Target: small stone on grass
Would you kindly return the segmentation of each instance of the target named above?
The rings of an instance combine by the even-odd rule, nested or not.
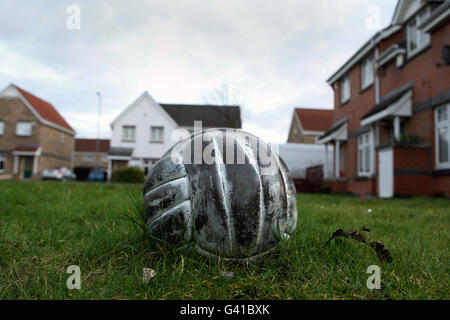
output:
[[[222,277],[227,278],[229,279],[234,278],[235,274],[236,273],[232,272],[223,271],[221,272],[222,276]]]
[[[153,278],[156,274],[156,273],[153,269],[149,268],[143,268],[143,281],[144,283],[148,283],[152,277]]]

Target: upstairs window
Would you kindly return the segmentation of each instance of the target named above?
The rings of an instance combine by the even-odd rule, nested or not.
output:
[[[430,15],[430,7],[426,7],[426,8],[422,10],[417,14],[411,20],[407,25],[407,44],[408,56],[413,55],[418,52],[425,47],[430,43],[430,34],[426,33],[422,30],[417,27]]]
[[[348,76],[345,76],[341,81],[340,89],[341,99],[341,104],[345,103],[346,102],[350,99],[350,81]]]
[[[135,133],[136,127],[134,126],[123,126],[122,129],[122,140],[125,141],[135,141]]]
[[[374,74],[373,61],[372,57],[369,57],[363,61],[361,65],[361,89],[364,89],[368,87],[372,84],[373,84],[374,78]]]
[[[3,135],[4,133],[4,121],[2,120],[0,120],[0,135]]]
[[[358,175],[362,176],[365,175],[370,175],[373,171],[373,142],[372,131],[359,135],[358,140]]]
[[[151,127],[151,142],[163,142],[164,140],[164,128],[162,127]]]
[[[450,103],[435,109],[435,131],[436,129],[435,135],[436,161],[437,167],[441,167],[450,168]]]
[[[31,136],[32,134],[32,121],[18,121],[16,127],[16,135],[19,136]]]

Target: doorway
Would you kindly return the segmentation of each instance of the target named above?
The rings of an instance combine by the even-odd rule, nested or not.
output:
[[[33,175],[33,157],[26,156],[28,157],[22,157],[21,161],[22,173],[22,179],[27,180],[27,179],[31,179]]]
[[[381,149],[379,151],[379,198],[392,198],[394,194],[394,189],[393,154],[393,147]]]

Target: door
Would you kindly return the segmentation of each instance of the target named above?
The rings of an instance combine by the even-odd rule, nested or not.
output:
[[[394,180],[393,182],[394,177],[393,172],[393,148],[386,148],[379,150],[379,197],[384,198],[389,198],[393,197],[394,193]]]
[[[33,166],[33,157],[25,157],[23,158],[22,167],[22,178],[25,179],[30,179],[32,178]]]

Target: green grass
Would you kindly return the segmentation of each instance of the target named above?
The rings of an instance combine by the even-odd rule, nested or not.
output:
[[[450,200],[427,198],[380,200],[363,200],[349,196],[300,194],[298,198],[299,222],[297,234],[268,256],[247,265],[228,263],[207,259],[194,252],[164,245],[144,237],[141,229],[126,216],[136,214],[135,202],[142,201],[141,187],[133,185],[108,185],[79,183],[32,182],[28,183],[0,182],[0,299],[386,299],[449,299],[449,254]],[[374,251],[366,245],[347,239],[323,246],[336,229],[360,228],[364,226],[372,230],[367,239],[381,241],[391,250],[393,260],[392,264],[380,264]],[[383,289],[372,291],[366,288],[367,267],[374,264],[381,266],[381,280]],[[69,265],[79,265],[82,273],[82,290],[67,290],[66,283],[68,276],[66,270]],[[142,268],[152,268],[158,273],[145,285],[142,280]],[[232,279],[222,278],[221,271],[234,271],[236,276]]]

